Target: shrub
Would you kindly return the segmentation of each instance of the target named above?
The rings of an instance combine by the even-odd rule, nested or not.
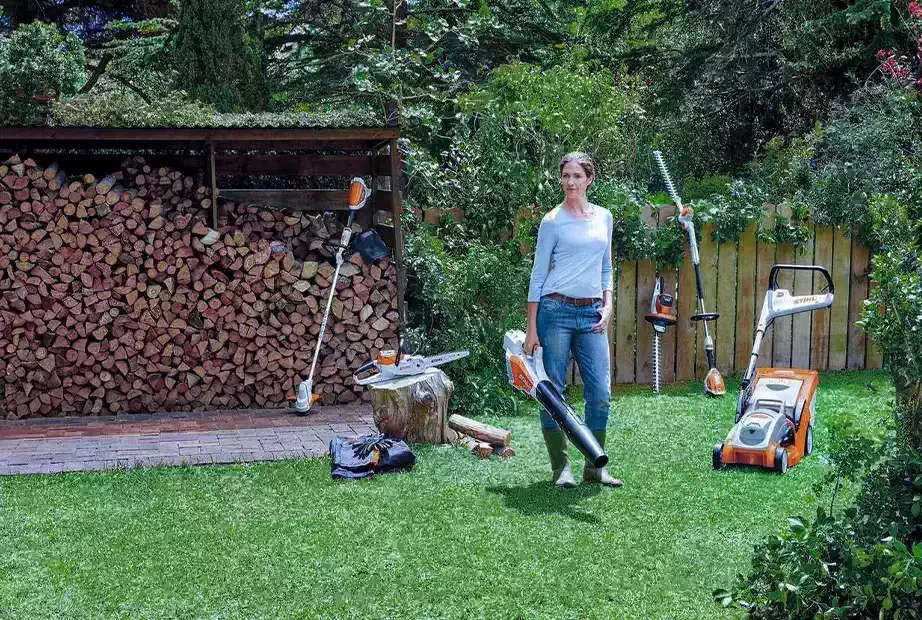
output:
[[[432,354],[462,349],[470,350],[470,356],[451,363],[456,392],[452,400],[452,408],[471,413],[513,413],[516,407],[505,380],[505,359],[502,347],[503,335],[509,328],[525,329],[525,295],[530,269],[514,242],[492,248],[466,238],[464,227],[446,216],[437,228],[422,224],[409,213],[406,224],[412,232],[407,235],[405,260],[410,328],[405,330],[404,339],[411,351]]]
[[[153,99],[149,104],[133,94],[119,95],[115,93],[108,93],[104,96],[94,93],[79,95],[69,100],[55,103],[52,108],[52,124],[63,126],[138,127],[205,127],[214,126],[215,111],[205,104],[188,98],[184,93],[171,92],[163,98]]]
[[[6,124],[30,124],[45,108],[44,104],[34,99],[36,95],[54,96],[75,94],[85,80],[83,45],[73,33],[61,34],[56,26],[36,23],[19,26],[8,38],[0,38],[0,116]]]

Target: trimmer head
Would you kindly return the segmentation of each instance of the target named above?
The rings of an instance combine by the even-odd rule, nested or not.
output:
[[[721,373],[715,368],[711,368],[704,379],[704,388],[707,395],[715,397],[723,397],[726,393],[726,387]]]

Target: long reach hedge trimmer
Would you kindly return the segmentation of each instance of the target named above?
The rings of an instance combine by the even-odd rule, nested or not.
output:
[[[691,256],[696,278],[698,308],[698,312],[689,318],[694,321],[700,321],[704,328],[704,344],[709,370],[704,380],[705,393],[712,396],[723,396],[726,392],[724,380],[717,368],[713,342],[709,333],[708,322],[718,319],[719,313],[706,313],[697,243],[695,234],[693,218],[694,212],[690,207],[684,206],[674,186],[661,152],[654,149],[653,154],[659,167],[667,188],[668,193],[674,202],[679,212],[677,220],[687,233],[689,240]]]

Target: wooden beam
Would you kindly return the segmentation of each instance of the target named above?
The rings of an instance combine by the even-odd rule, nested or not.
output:
[[[222,189],[220,193],[223,200],[238,202],[248,205],[255,205],[300,211],[348,211],[348,190],[313,189],[307,190],[251,189]],[[390,209],[392,204],[391,196],[392,192],[376,192],[372,194],[373,208],[377,210]]]
[[[7,139],[0,134],[0,145],[11,148],[18,144],[22,145],[16,151],[22,154],[27,146],[31,149],[65,149],[121,151],[133,154],[142,150],[150,151],[201,152],[201,144],[188,140],[84,140],[80,138],[31,138],[18,141]],[[327,153],[332,151],[348,154],[353,153],[366,155],[374,151],[374,146],[377,142],[362,139],[350,140],[345,139],[339,140],[305,139],[287,141],[273,140],[235,141],[229,140],[213,141],[218,152],[226,150],[299,151],[311,152],[316,151]]]
[[[402,328],[406,323],[404,295],[405,287],[405,275],[403,263],[404,245],[402,226],[402,173],[398,147],[398,142],[395,138],[390,140],[390,160],[391,200],[395,241],[394,250],[397,273],[398,315],[399,324]]]
[[[311,176],[371,176],[377,174],[389,174],[389,161],[387,157],[306,155],[217,155],[215,160],[218,174],[243,176],[248,175]]]
[[[213,143],[266,141],[275,142],[296,142],[308,140],[333,142],[347,140],[377,141],[397,139],[401,135],[398,127],[311,128],[300,127],[284,128],[106,128],[84,127],[0,127],[0,140],[77,140],[82,142],[93,141],[153,141]]]
[[[234,176],[262,175],[285,176],[363,176],[388,175],[390,163],[386,156],[370,157],[366,155],[355,156],[303,155],[223,155],[215,153],[216,174]],[[41,165],[45,166],[56,160],[64,171],[74,169],[82,172],[105,173],[116,171],[129,156],[94,153],[77,154],[48,152],[34,154],[33,158]],[[203,158],[199,156],[165,154],[161,155],[145,155],[146,162],[153,167],[164,165],[184,171],[202,169]],[[0,149],[0,154],[13,153],[12,149]]]
[[[213,222],[213,229],[218,230],[218,191],[216,179],[214,143],[208,143],[208,159],[209,163],[208,167],[210,179]]]

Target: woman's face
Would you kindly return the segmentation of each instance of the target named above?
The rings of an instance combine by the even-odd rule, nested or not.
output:
[[[586,174],[581,165],[573,160],[565,164],[561,172],[560,180],[562,189],[565,195],[569,197],[585,196],[591,181],[591,180]]]

